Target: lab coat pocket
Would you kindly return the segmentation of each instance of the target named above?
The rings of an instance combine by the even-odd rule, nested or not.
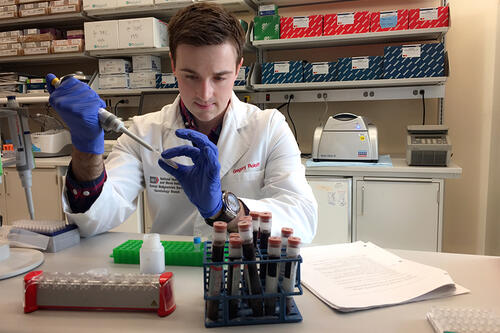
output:
[[[231,191],[238,196],[254,199],[258,198],[262,188],[264,184],[264,180],[265,170],[256,170],[254,171],[250,171],[234,174],[229,174],[224,177],[221,181],[221,185],[223,190]]]

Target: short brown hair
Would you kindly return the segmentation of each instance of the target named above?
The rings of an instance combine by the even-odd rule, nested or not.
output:
[[[237,56],[237,65],[243,57],[243,48],[245,41],[245,33],[241,25],[236,17],[218,5],[206,2],[201,2],[186,7],[177,12],[168,24],[169,42],[169,46],[173,62],[175,65],[177,47],[181,44],[186,44],[195,46],[219,45],[228,41],[234,45]]]

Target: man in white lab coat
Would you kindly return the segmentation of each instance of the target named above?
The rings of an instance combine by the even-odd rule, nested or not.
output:
[[[153,220],[152,232],[171,234],[209,236],[212,222],[217,220],[226,221],[231,232],[237,230],[237,220],[250,211],[270,211],[273,215],[273,234],[279,235],[281,227],[291,227],[304,242],[310,242],[315,235],[317,223],[317,204],[306,180],[297,144],[282,114],[275,110],[262,110],[252,105],[241,102],[231,90],[243,61],[244,32],[237,20],[223,9],[213,4],[199,3],[181,10],[169,23],[169,38],[172,68],[177,79],[180,93],[173,104],[163,107],[161,111],[135,117],[129,129],[162,153],[162,158],[174,160],[179,167],[173,168],[127,136],[122,135],[104,163],[102,156],[104,146],[102,129],[98,123],[97,110],[105,105],[96,93],[87,86],[73,78],[66,80],[56,90],[49,84],[50,102],[70,128],[74,149],[63,195],[63,206],[69,220],[77,224],[83,237],[107,231],[119,225],[136,209],[138,195],[145,189],[150,214]],[[48,74],[47,82],[52,82],[54,75]]]

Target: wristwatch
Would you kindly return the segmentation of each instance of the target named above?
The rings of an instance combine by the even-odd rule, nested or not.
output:
[[[221,210],[219,214],[205,219],[205,221],[208,225],[213,226],[214,221],[219,221],[228,222],[232,221],[238,214],[240,210],[240,202],[236,195],[235,196],[232,192],[224,191],[222,193],[222,199],[223,205]]]

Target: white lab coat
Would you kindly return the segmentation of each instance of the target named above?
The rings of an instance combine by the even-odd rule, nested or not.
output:
[[[298,146],[282,114],[276,110],[261,110],[255,106],[241,102],[233,92],[230,105],[225,115],[218,143],[221,185],[222,189],[235,193],[253,211],[269,211],[273,213],[272,235],[280,235],[281,227],[292,227],[295,235],[301,237],[303,242],[311,242],[317,229],[317,204],[305,177],[305,170],[301,162]],[[89,236],[109,230],[117,226],[136,210],[137,196],[145,189],[147,196],[147,204],[153,223],[151,232],[166,234],[195,235],[209,236],[211,232],[196,208],[188,199],[177,180],[158,166],[157,160],[152,153],[123,134],[104,163],[108,177],[98,198],[87,212],[76,214],[71,212],[66,195],[66,188],[63,192],[63,206],[69,221],[78,224],[82,236]],[[163,107],[161,111],[135,117],[130,130],[161,151],[179,145],[191,145],[190,141],[178,138],[175,134],[176,129],[185,127],[178,109],[179,95],[174,103]],[[185,164],[193,164],[188,157],[177,157],[174,161]]]

